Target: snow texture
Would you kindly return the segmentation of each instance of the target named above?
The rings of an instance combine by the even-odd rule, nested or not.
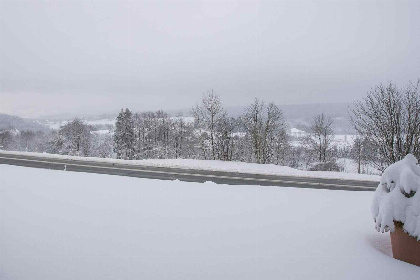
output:
[[[420,192],[418,191],[420,187],[420,166],[417,165],[417,160],[412,154],[408,154],[403,160],[393,164],[386,169],[383,174],[379,185],[375,192],[372,204],[372,213],[375,223],[376,229],[381,232],[395,231],[394,221],[398,221],[404,223],[403,230],[420,241]]]
[[[262,164],[239,162],[230,161],[232,162],[216,160],[175,159],[158,159],[136,160],[124,160],[107,158],[83,157],[42,153],[27,152],[7,151],[0,150],[3,154],[35,156],[48,158],[72,160],[75,159],[82,161],[115,163],[129,165],[146,166],[161,167],[202,170],[218,171],[235,172],[249,174],[259,174],[285,176],[294,176],[314,178],[339,179],[347,180],[368,181],[375,181],[379,182],[381,176],[374,175],[328,171],[304,171],[285,166],[280,166],[272,164]]]
[[[392,258],[389,236],[378,234],[372,229],[369,208],[373,193],[270,187],[217,185],[213,183],[191,183],[176,181],[165,181],[0,165],[0,279],[4,280],[131,279],[163,280],[190,279],[210,280],[300,279],[321,280],[336,279],[419,279],[420,268]]]

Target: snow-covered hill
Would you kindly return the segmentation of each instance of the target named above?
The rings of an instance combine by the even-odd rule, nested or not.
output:
[[[3,114],[0,113],[0,132],[9,130],[12,131],[23,131],[27,130],[38,131],[48,131],[49,127],[43,124],[42,124],[38,121],[31,119],[26,119],[11,115]]]

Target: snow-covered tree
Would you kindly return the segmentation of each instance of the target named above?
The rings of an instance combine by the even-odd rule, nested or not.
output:
[[[11,147],[13,143],[14,136],[13,135],[10,131],[6,130],[7,131],[1,131],[0,134],[0,149],[7,150],[11,149]]]
[[[109,133],[105,133],[107,134],[94,134],[92,138],[92,156],[104,158],[112,158],[113,156],[113,138],[111,134]]]
[[[231,161],[233,156],[234,142],[233,132],[236,126],[236,120],[228,116],[226,112],[223,112],[219,117],[217,121],[215,133],[215,137],[216,141],[215,145],[217,153],[217,158],[223,160],[227,161]]]
[[[85,156],[89,156],[91,151],[91,140],[90,127],[81,120],[77,118],[74,119],[61,127],[55,136],[50,142],[49,146],[50,146],[49,150],[55,153],[70,155]]]
[[[289,137],[287,133],[287,127],[283,122],[283,124],[279,130],[278,130],[276,139],[275,144],[275,159],[274,163],[278,165],[289,165],[291,160],[291,147]]]
[[[220,100],[220,96],[211,90],[203,94],[201,104],[196,106],[192,111],[195,119],[195,122],[198,126],[203,128],[207,132],[202,134],[203,138],[207,135],[207,139],[203,139],[202,143],[204,144],[209,141],[211,155],[211,159],[217,159],[217,149],[216,145],[217,141],[216,136],[217,123],[219,119],[224,113],[224,111]]]
[[[387,166],[400,160],[410,153],[420,159],[420,103],[419,80],[416,85],[411,83],[404,89],[397,88],[396,84],[390,83],[386,86],[380,85],[371,90],[364,99],[355,103],[353,108],[350,113],[351,121],[358,133],[368,141],[376,150],[375,156],[370,157],[368,160],[380,170],[384,170]]]
[[[127,108],[124,112],[122,109],[117,117],[115,128],[114,137],[113,136],[114,142],[114,151],[118,159],[134,159],[135,146],[134,125],[131,111]]]
[[[182,114],[178,114],[173,120],[172,124],[173,138],[172,142],[174,151],[174,158],[195,158],[194,149],[194,126],[186,122]]]
[[[158,110],[156,114],[157,126],[157,141],[158,141],[160,145],[158,145],[157,156],[159,158],[169,158],[173,156],[172,151],[170,144],[170,143],[173,139],[173,137],[171,127],[171,121],[168,114],[162,110]]]
[[[243,124],[246,132],[246,137],[248,144],[247,146],[249,151],[248,161],[260,163],[275,163],[278,158],[276,153],[281,153],[283,148],[286,148],[287,137],[285,135],[286,124],[284,120],[282,112],[274,103],[270,103],[266,106],[264,102],[256,98],[252,104],[248,106],[242,119]]]
[[[46,150],[47,136],[48,136],[45,132],[41,131],[23,130],[25,131],[21,131],[18,135],[16,135],[14,140],[15,144],[15,149],[20,151],[37,152],[45,152]]]
[[[310,134],[307,140],[308,140],[307,144],[308,144],[310,148],[316,156],[318,162],[322,162],[324,163],[331,159],[331,155],[332,143],[334,131],[332,127],[333,122],[330,117],[326,116],[323,113],[314,117],[313,122],[310,127]]]

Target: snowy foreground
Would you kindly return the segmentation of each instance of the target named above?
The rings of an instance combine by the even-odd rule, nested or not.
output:
[[[262,164],[239,162],[229,162],[217,160],[205,160],[183,159],[158,159],[136,160],[123,160],[107,158],[83,157],[42,153],[7,151],[0,150],[1,153],[15,155],[21,155],[34,156],[57,159],[75,160],[95,162],[117,163],[121,164],[142,166],[165,167],[187,169],[235,172],[254,174],[307,177],[316,178],[341,179],[371,181],[375,181],[379,182],[381,176],[362,174],[327,171],[304,171],[285,166],[280,166],[272,164]]]
[[[36,169],[4,165],[0,165],[0,279],[28,279],[32,280],[79,279],[241,279],[419,279],[420,268],[391,258],[389,234],[376,233],[370,211],[373,193],[271,187],[219,185],[143,179],[105,175]]]

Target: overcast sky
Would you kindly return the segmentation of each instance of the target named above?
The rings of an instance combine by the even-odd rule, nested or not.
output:
[[[116,111],[123,107],[140,110],[189,108],[195,104],[206,90],[213,89],[220,94],[225,106],[246,105],[255,97],[281,104],[328,102],[350,102],[365,95],[367,90],[382,82],[393,81],[402,86],[420,77],[420,1],[272,1],[49,1],[0,1],[0,112],[30,117],[60,113],[95,113]]]

